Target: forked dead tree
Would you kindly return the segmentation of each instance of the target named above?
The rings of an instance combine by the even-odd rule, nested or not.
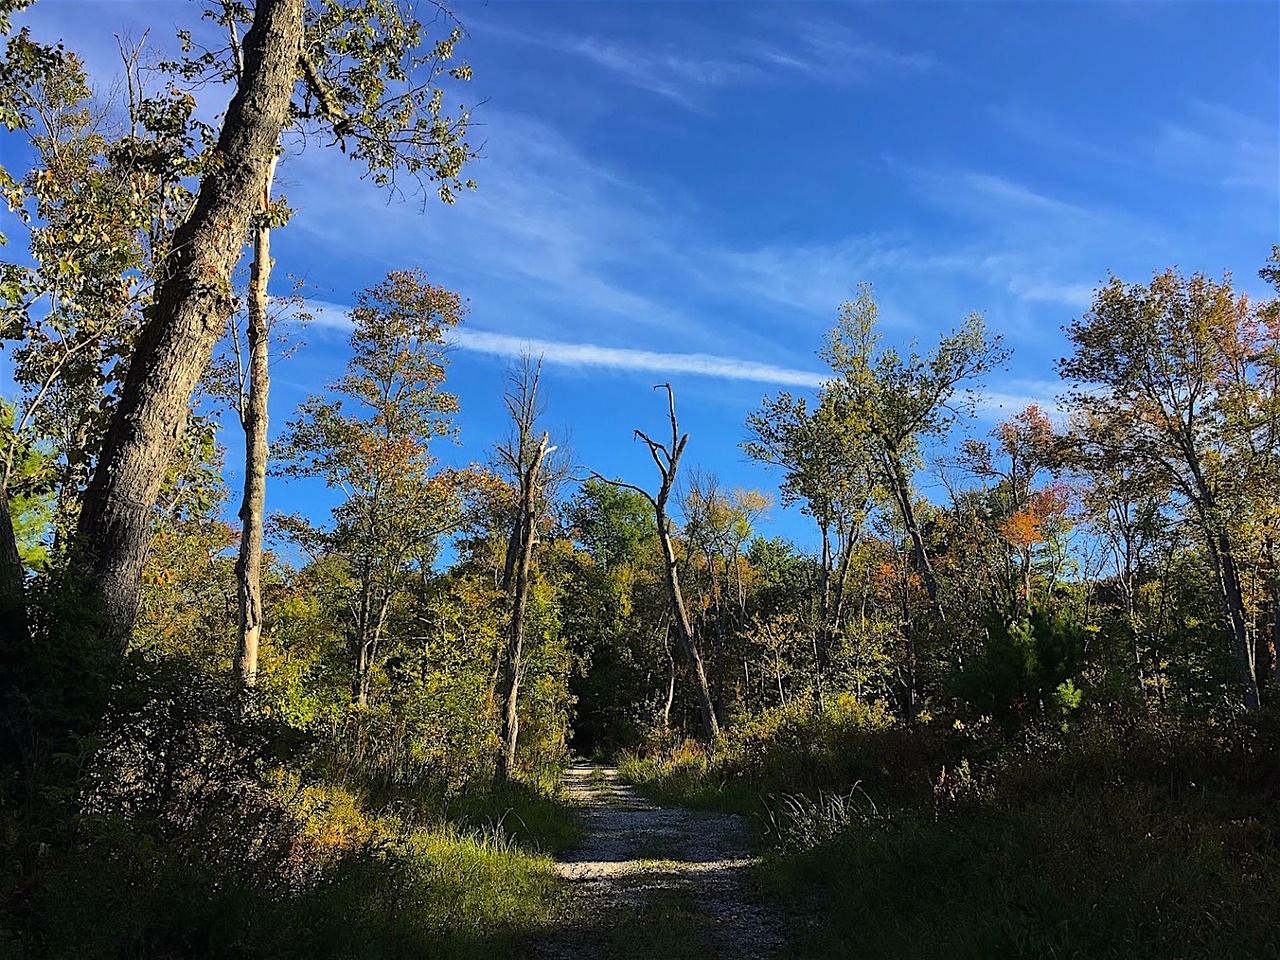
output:
[[[659,443],[637,428],[633,434],[645,443],[659,471],[661,482],[656,496],[637,486],[594,474],[597,479],[635,491],[645,497],[654,508],[664,563],[665,576],[678,643],[693,676],[705,737],[710,741],[719,737],[720,725],[715,710],[705,667],[684,598],[679,575],[667,507],[675,482],[680,459],[688,442],[688,434],[680,434],[675,410],[673,389],[669,383],[655,385],[653,389],[665,389],[668,395],[671,438],[669,443]]]

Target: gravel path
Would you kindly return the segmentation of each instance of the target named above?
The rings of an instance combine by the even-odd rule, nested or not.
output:
[[[749,884],[747,869],[753,862],[739,817],[655,806],[619,780],[616,768],[584,763],[571,766],[565,778],[570,799],[581,807],[588,837],[561,859],[558,870],[571,886],[572,896],[562,929],[536,946],[535,956],[555,960],[566,958],[688,956],[763,960],[775,956],[784,941],[776,913],[766,909]]]

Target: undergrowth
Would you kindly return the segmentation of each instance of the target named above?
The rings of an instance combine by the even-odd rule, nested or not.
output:
[[[579,836],[578,820],[551,784],[532,781],[450,783],[431,778],[370,788],[377,765],[338,764],[351,746],[288,725],[228,682],[173,661],[137,664],[96,735],[79,753],[27,772],[8,769],[0,783],[0,896],[0,956],[40,958],[318,958],[513,957],[518,943],[547,927],[563,893],[550,855]],[[56,798],[56,804],[20,803],[24,796]],[[343,729],[348,736],[359,733],[357,717]]]
[[[654,741],[643,751],[625,756],[619,769],[651,794],[672,801],[751,812],[772,851],[758,869],[760,882],[795,913],[820,918],[800,927],[791,949],[799,957],[919,958],[1056,957],[1069,958],[1280,957],[1280,717],[1274,712],[1227,722],[1176,720],[1099,706],[1081,713],[1068,724],[1036,724],[1012,733],[981,724],[937,721],[908,728],[880,710],[841,701],[822,712],[802,708],[774,711],[733,729],[709,751],[691,742]]]

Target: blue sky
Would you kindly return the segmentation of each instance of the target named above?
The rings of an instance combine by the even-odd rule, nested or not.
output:
[[[292,151],[280,168],[280,183],[297,212],[272,243],[278,270],[303,276],[315,300],[340,306],[391,269],[414,266],[470,298],[471,314],[454,354],[448,382],[461,399],[461,447],[439,451],[449,461],[483,460],[503,429],[501,395],[508,356],[529,339],[546,354],[550,413],[586,467],[648,485],[654,468],[630,432],[662,428],[665,406],[651,384],[670,379],[690,442],[687,462],[717,473],[724,484],[774,489],[777,478],[742,458],[743,421],[767,392],[808,389],[823,372],[814,351],[859,281],[874,282],[887,341],[928,343],[977,309],[1014,351],[1008,372],[991,379],[975,434],[1034,399],[1050,406],[1058,389],[1053,362],[1066,351],[1060,328],[1087,308],[1092,290],[1110,271],[1136,282],[1167,266],[1235,275],[1241,289],[1264,293],[1255,275],[1280,231],[1280,3],[890,3],[490,2],[457,5],[471,37],[459,48],[475,69],[467,89],[484,155],[469,172],[480,185],[452,206],[389,201],[335,150]],[[198,6],[173,0],[40,0],[19,22],[84,54],[98,77],[113,70],[115,32],[164,38],[196,19]],[[345,332],[320,322],[306,332],[307,347],[275,369],[272,424],[278,430],[305,395],[342,371]],[[777,510],[767,531],[809,542],[805,520]],[[323,490],[290,491],[290,507],[324,501]]]

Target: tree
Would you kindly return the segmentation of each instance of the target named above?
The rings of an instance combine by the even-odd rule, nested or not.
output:
[[[563,592],[560,604],[565,636],[571,640],[577,670],[569,682],[576,699],[574,735],[578,752],[586,756],[599,750],[637,745],[643,730],[658,716],[668,726],[670,702],[673,698],[677,659],[671,655],[670,606],[662,571],[654,511],[648,497],[624,487],[592,478],[586,480],[565,511],[577,549],[572,553],[572,580]]]
[[[670,384],[658,384],[653,389],[665,389],[668,395],[671,438],[669,443],[659,443],[637,428],[633,435],[644,441],[659,472],[660,482],[658,493],[654,495],[637,486],[617,481],[610,481],[596,473],[596,479],[630,489],[644,496],[654,509],[658,536],[663,555],[664,573],[673,622],[676,628],[678,642],[692,674],[704,732],[709,742],[719,737],[720,723],[715,711],[702,655],[691,622],[681,586],[677,558],[667,509],[676,478],[680,460],[688,441],[688,435],[680,433],[676,416],[673,391]]]
[[[533,552],[539,523],[544,516],[558,476],[562,474],[547,459],[556,451],[546,431],[537,436],[537,424],[546,407],[539,392],[541,361],[534,362],[526,355],[517,370],[509,374],[510,386],[504,398],[511,420],[512,436],[497,448],[498,455],[514,486],[517,495],[504,567],[503,588],[512,598],[501,695],[503,749],[498,772],[504,779],[513,776],[520,723],[518,705]]]
[[[1089,479],[1083,501],[1089,523],[1105,542],[1120,595],[1121,615],[1129,635],[1135,683],[1143,691],[1148,677],[1144,665],[1144,648],[1154,641],[1155,626],[1146,622],[1139,612],[1139,593],[1143,580],[1150,576],[1157,550],[1170,534],[1169,493],[1166,481],[1143,463],[1109,457],[1104,451],[1125,449],[1130,442],[1125,438],[1132,424],[1126,421],[1105,420],[1083,411],[1077,411],[1063,445],[1067,466],[1084,474]]]
[[[445,376],[445,336],[466,314],[462,299],[455,293],[430,284],[420,271],[399,271],[359,296],[352,312],[351,357],[346,375],[330,386],[328,395],[309,398],[287,426],[280,458],[287,476],[321,478],[345,495],[333,512],[330,526],[322,528],[297,515],[282,518],[279,525],[313,557],[340,560],[350,580],[339,598],[346,608],[345,624],[352,667],[352,698],[362,705],[368,701],[372,672],[387,635],[389,615],[412,573],[430,568],[440,537],[462,521],[455,481],[450,473],[436,474],[429,444],[452,433],[452,416],[457,410],[456,397],[440,389]]]
[[[766,398],[760,410],[748,417],[747,425],[752,438],[742,445],[749,457],[784,470],[781,492],[783,504],[800,503],[802,511],[815,519],[821,537],[817,627],[815,638],[815,701],[821,706],[824,698],[824,684],[833,645],[842,627],[852,557],[862,533],[875,489],[874,468],[863,424],[855,408],[839,403],[831,385],[822,387],[812,411],[804,398],[794,398],[785,392],[772,399]]]
[[[141,335],[80,514],[77,537],[89,592],[102,606],[105,632],[123,649],[137,605],[139,577],[149,531],[149,511],[187,415],[188,400],[231,311],[230,278],[271,171],[281,133],[292,120],[324,123],[378,181],[394,184],[397,170],[438,182],[442,198],[450,199],[463,163],[473,155],[462,138],[467,115],[451,121],[443,112],[443,93],[435,84],[444,72],[458,81],[470,76],[468,67],[443,67],[460,35],[457,29],[420,55],[421,25],[391,0],[314,0],[258,0],[243,46],[242,67],[215,146],[217,160],[203,175],[192,211],[178,228]],[[208,54],[185,65],[191,75],[221,68],[218,55]],[[244,4],[233,4],[229,17],[248,12]],[[300,104],[293,99],[301,84]]]
[[[723,491],[715,475],[694,470],[690,477],[682,505],[687,578],[694,594],[693,608],[701,622],[699,634],[712,637],[715,710],[719,716],[725,716],[727,673],[731,642],[746,624],[746,576],[742,551],[753,535],[753,525],[768,508],[769,500],[757,491],[741,489]],[[744,677],[744,689],[749,687],[750,668],[745,656],[740,662]]]
[[[945,617],[938,582],[915,507],[910,474],[922,438],[943,434],[957,416],[961,390],[985,374],[999,367],[1008,358],[998,335],[990,337],[980,314],[971,314],[958,329],[944,336],[926,356],[919,355],[913,345],[903,354],[891,347],[880,348],[881,335],[875,330],[879,312],[869,284],[861,284],[858,299],[843,305],[837,326],[828,334],[822,354],[834,373],[831,390],[837,409],[865,426],[881,477],[893,500],[912,545],[914,565],[919,572],[937,617]]]
[[[1014,616],[1025,616],[1033,603],[1033,574],[1038,553],[1057,539],[1066,503],[1063,493],[1052,485],[1038,486],[1039,479],[1054,465],[1056,443],[1051,422],[1035,403],[999,425],[990,433],[996,445],[986,441],[970,440],[963,445],[962,458],[971,472],[984,482],[994,482],[994,487],[985,493],[985,511],[1002,548],[997,562],[1001,569],[996,588],[1003,591],[1009,613]]]
[[[608,570],[638,559],[645,544],[656,539],[656,527],[648,498],[614,482],[591,478],[584,482],[580,492],[570,505],[569,516],[577,538],[598,565]]]
[[[148,91],[138,74],[139,49],[121,49],[128,93],[125,131],[111,130],[105,105],[94,101],[83,65],[73,53],[35,43],[25,31],[7,42],[5,66],[0,74],[0,111],[8,128],[24,133],[35,159],[31,169],[18,180],[0,171],[6,204],[27,233],[29,261],[0,263],[0,336],[10,345],[20,400],[4,445],[2,491],[19,448],[35,439],[51,456],[50,482],[53,494],[51,558],[60,562],[75,521],[82,486],[93,462],[138,325],[169,236],[168,223],[181,217],[190,199],[180,182],[202,164],[190,118],[193,102],[178,90]],[[24,611],[16,610],[10,621],[23,634]],[[4,522],[0,511],[0,540],[7,540],[8,527]],[[9,577],[10,594],[18,582]]]
[[[246,439],[242,497],[238,515],[242,523],[235,571],[237,587],[237,674],[247,686],[255,686],[263,618],[261,583],[268,447],[270,372],[269,368],[271,329],[268,292],[274,262],[269,252],[272,226],[287,217],[287,207],[273,204],[271,197],[278,157],[271,157],[256,210],[250,222],[252,257],[246,301],[246,362],[241,362],[239,330],[230,314],[228,320],[236,356],[235,371],[235,407]],[[244,59],[238,36],[236,11],[230,0],[224,0],[220,20],[228,30],[236,81],[243,79]]]
[[[1075,351],[1059,363],[1063,376],[1073,381],[1070,402],[1092,420],[1121,426],[1087,438],[1086,447],[1093,458],[1148,473],[1170,490],[1188,514],[1208,558],[1230,634],[1245,705],[1259,705],[1254,622],[1243,569],[1249,552],[1258,548],[1256,521],[1275,500],[1256,485],[1274,462],[1275,379],[1271,372],[1280,342],[1280,331],[1262,310],[1235,294],[1228,276],[1218,283],[1198,273],[1186,278],[1174,269],[1156,274],[1149,285],[1127,285],[1114,276],[1097,292],[1091,310],[1066,329]]]
[[[185,423],[191,394],[231,310],[230,274],[240,255],[245,231],[275,155],[276,143],[287,121],[303,40],[303,0],[262,0],[245,41],[245,70],[227,111],[216,149],[221,162],[205,175],[190,215],[174,233],[173,252],[166,260],[150,315],[140,336],[98,464],[85,496],[77,530],[89,590],[102,605],[105,632],[123,649],[137,608],[140,574],[150,530],[150,510]]]

